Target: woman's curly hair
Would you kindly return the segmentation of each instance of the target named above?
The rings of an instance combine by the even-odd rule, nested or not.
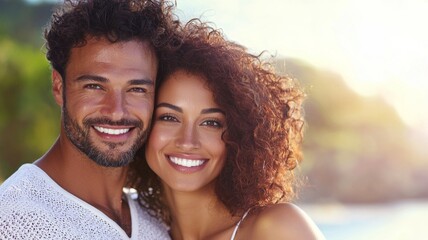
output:
[[[170,39],[174,39],[175,31],[179,24],[172,13],[174,4],[161,0],[65,0],[63,5],[55,11],[48,26],[45,30],[46,47],[47,51],[46,55],[52,66],[65,79],[65,69],[69,59],[71,49],[75,47],[84,46],[88,37],[102,37],[106,38],[113,43],[132,40],[147,41],[151,43],[158,55],[164,48],[169,49],[170,45],[175,43]]]
[[[252,55],[243,47],[225,39],[221,32],[197,20],[193,20],[183,27],[183,37],[182,44],[178,50],[161,58],[162,69],[159,73],[159,85],[169,76],[178,70],[183,70],[195,74],[199,74],[205,77],[207,86],[213,93],[215,102],[226,112],[226,122],[227,128],[222,137],[226,145],[227,155],[225,165],[216,181],[215,190],[217,197],[226,207],[232,215],[240,215],[248,209],[255,206],[264,206],[284,201],[290,201],[294,197],[296,181],[293,170],[301,159],[301,146],[303,130],[302,102],[304,98],[304,93],[294,79],[277,75],[269,64],[261,60],[261,56]],[[154,214],[170,223],[169,213],[162,194],[162,186],[160,180],[147,164],[145,160],[143,148],[131,166],[130,176],[131,184],[140,194],[140,203]]]

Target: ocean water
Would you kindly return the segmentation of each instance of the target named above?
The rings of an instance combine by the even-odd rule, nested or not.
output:
[[[324,234],[327,240],[424,240],[428,240],[428,201],[404,201],[402,202],[374,205],[353,205],[329,204],[299,205],[315,222]]]

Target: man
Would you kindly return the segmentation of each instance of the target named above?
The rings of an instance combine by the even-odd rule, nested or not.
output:
[[[61,10],[54,14],[49,29],[45,32],[48,59],[52,66],[53,95],[62,110],[61,129],[59,137],[48,152],[34,163],[24,165],[0,186],[0,239],[169,239],[168,233],[161,223],[142,210],[130,194],[122,192],[127,176],[127,166],[134,158],[136,152],[146,140],[154,102],[155,83],[158,65],[158,54],[167,47],[168,40],[174,33],[174,22],[164,3],[148,1],[114,0],[87,0],[85,1],[68,1]]]

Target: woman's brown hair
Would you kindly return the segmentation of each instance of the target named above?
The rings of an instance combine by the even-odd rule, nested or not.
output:
[[[227,152],[226,163],[215,183],[215,192],[218,198],[226,207],[232,215],[240,215],[251,207],[260,206],[291,200],[295,194],[296,179],[293,170],[301,159],[301,146],[304,122],[302,112],[303,91],[294,79],[276,74],[270,65],[263,61],[261,56],[252,55],[243,47],[227,40],[222,33],[199,21],[193,19],[182,30],[182,44],[176,51],[162,56],[160,62],[163,66],[159,73],[158,86],[169,76],[178,70],[183,70],[187,72],[204,76],[207,86],[213,93],[215,101],[226,113],[227,128],[222,137],[226,145]],[[161,181],[146,163],[143,148],[131,166],[130,178],[132,187],[136,188],[140,195],[140,203],[154,214],[170,223],[169,212],[163,198]]]

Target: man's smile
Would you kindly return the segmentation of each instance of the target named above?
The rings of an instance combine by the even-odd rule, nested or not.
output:
[[[127,128],[115,129],[103,127],[97,126],[93,126],[95,127],[93,128],[102,133],[113,135],[119,135],[124,134],[130,131],[131,128]]]

